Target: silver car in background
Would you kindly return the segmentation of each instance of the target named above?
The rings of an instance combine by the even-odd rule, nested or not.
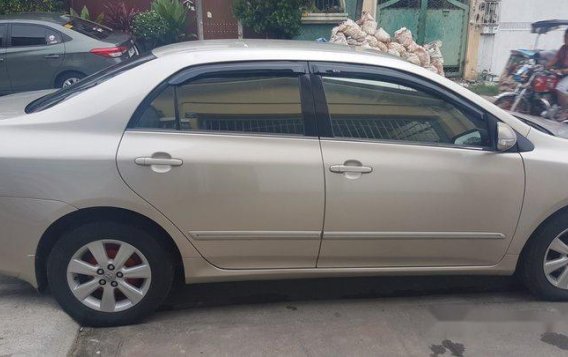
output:
[[[20,278],[43,290],[47,285],[64,310],[83,325],[104,326],[134,323],[149,314],[164,300],[173,284],[237,280],[407,274],[512,274],[518,270],[532,292],[545,299],[568,300],[568,142],[535,129],[451,81],[399,59],[327,44],[249,40],[198,42],[174,45],[155,50],[151,55],[110,68],[54,93],[34,92],[0,98],[0,272]]]
[[[115,31],[102,25],[69,15],[45,13],[24,14],[0,16],[0,95],[18,92],[64,87],[77,82],[81,79],[112,65],[119,63],[138,55],[138,51],[131,37],[123,33]]]

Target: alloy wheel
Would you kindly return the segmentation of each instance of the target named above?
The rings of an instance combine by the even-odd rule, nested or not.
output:
[[[74,77],[66,79],[63,83],[63,86],[61,87],[65,88],[70,86],[80,81],[82,79],[75,77]]]
[[[151,268],[146,258],[140,251],[130,244],[115,240],[98,240],[81,247],[72,257],[67,266],[67,281],[72,294],[83,304],[97,311],[108,312],[115,312],[127,310],[141,301],[148,292],[151,281]]]
[[[553,239],[546,251],[543,264],[544,272],[549,282],[556,287],[562,289],[568,289],[568,234],[568,230],[566,230]]]

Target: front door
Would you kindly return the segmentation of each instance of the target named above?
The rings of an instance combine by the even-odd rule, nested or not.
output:
[[[6,49],[5,47],[7,43],[7,25],[3,24],[0,24],[0,95],[8,93],[10,90],[10,82],[8,76],[6,62],[7,64],[6,57]]]
[[[56,75],[63,62],[65,53],[65,49],[60,33],[48,27],[31,24],[12,24],[10,34],[10,44],[7,50],[7,67],[13,92],[27,91],[54,88]]]
[[[323,225],[324,199],[324,181],[320,148],[313,121],[313,106],[304,63],[264,64],[257,62],[249,64],[215,65],[206,69],[202,67],[180,74],[183,83],[169,85],[153,94],[124,135],[118,154],[118,167],[127,184],[137,193],[165,215],[185,233],[205,258],[218,267],[227,268],[286,268],[315,267]]]
[[[324,232],[318,267],[398,267],[487,266],[496,264],[503,257],[515,231],[520,212],[524,189],[524,171],[520,153],[500,153],[493,150],[495,121],[462,100],[425,81],[402,79],[394,72],[388,75],[359,67],[318,65],[322,72],[321,78],[329,113],[329,135],[321,140],[326,182],[326,211]]]

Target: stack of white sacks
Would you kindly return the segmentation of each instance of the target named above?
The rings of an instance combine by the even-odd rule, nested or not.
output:
[[[418,45],[413,39],[411,31],[404,27],[395,32],[394,39],[382,28],[378,28],[378,24],[370,14],[364,12],[362,17],[356,22],[349,19],[338,26],[332,29],[332,35],[330,41],[332,43],[363,47],[386,53],[403,58],[412,63],[423,67],[433,72],[444,76],[443,66],[444,62],[442,54],[440,49],[442,45],[441,41],[434,41],[423,46]]]

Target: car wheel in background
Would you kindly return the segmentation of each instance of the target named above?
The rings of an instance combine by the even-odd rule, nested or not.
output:
[[[156,239],[144,230],[136,227],[113,222],[98,222],[83,225],[63,235],[55,244],[48,258],[47,274],[50,290],[64,310],[82,325],[95,327],[112,326],[135,323],[154,311],[165,298],[171,289],[174,273],[173,258]]]
[[[558,214],[543,226],[539,228],[534,237],[528,243],[522,256],[521,267],[521,275],[526,286],[536,295],[546,300],[563,301],[568,301],[568,214]]]
[[[79,72],[71,71],[69,72],[65,72],[59,75],[56,80],[55,83],[55,87],[58,88],[62,88],[67,87],[74,84],[78,82],[85,77],[85,74]]]

